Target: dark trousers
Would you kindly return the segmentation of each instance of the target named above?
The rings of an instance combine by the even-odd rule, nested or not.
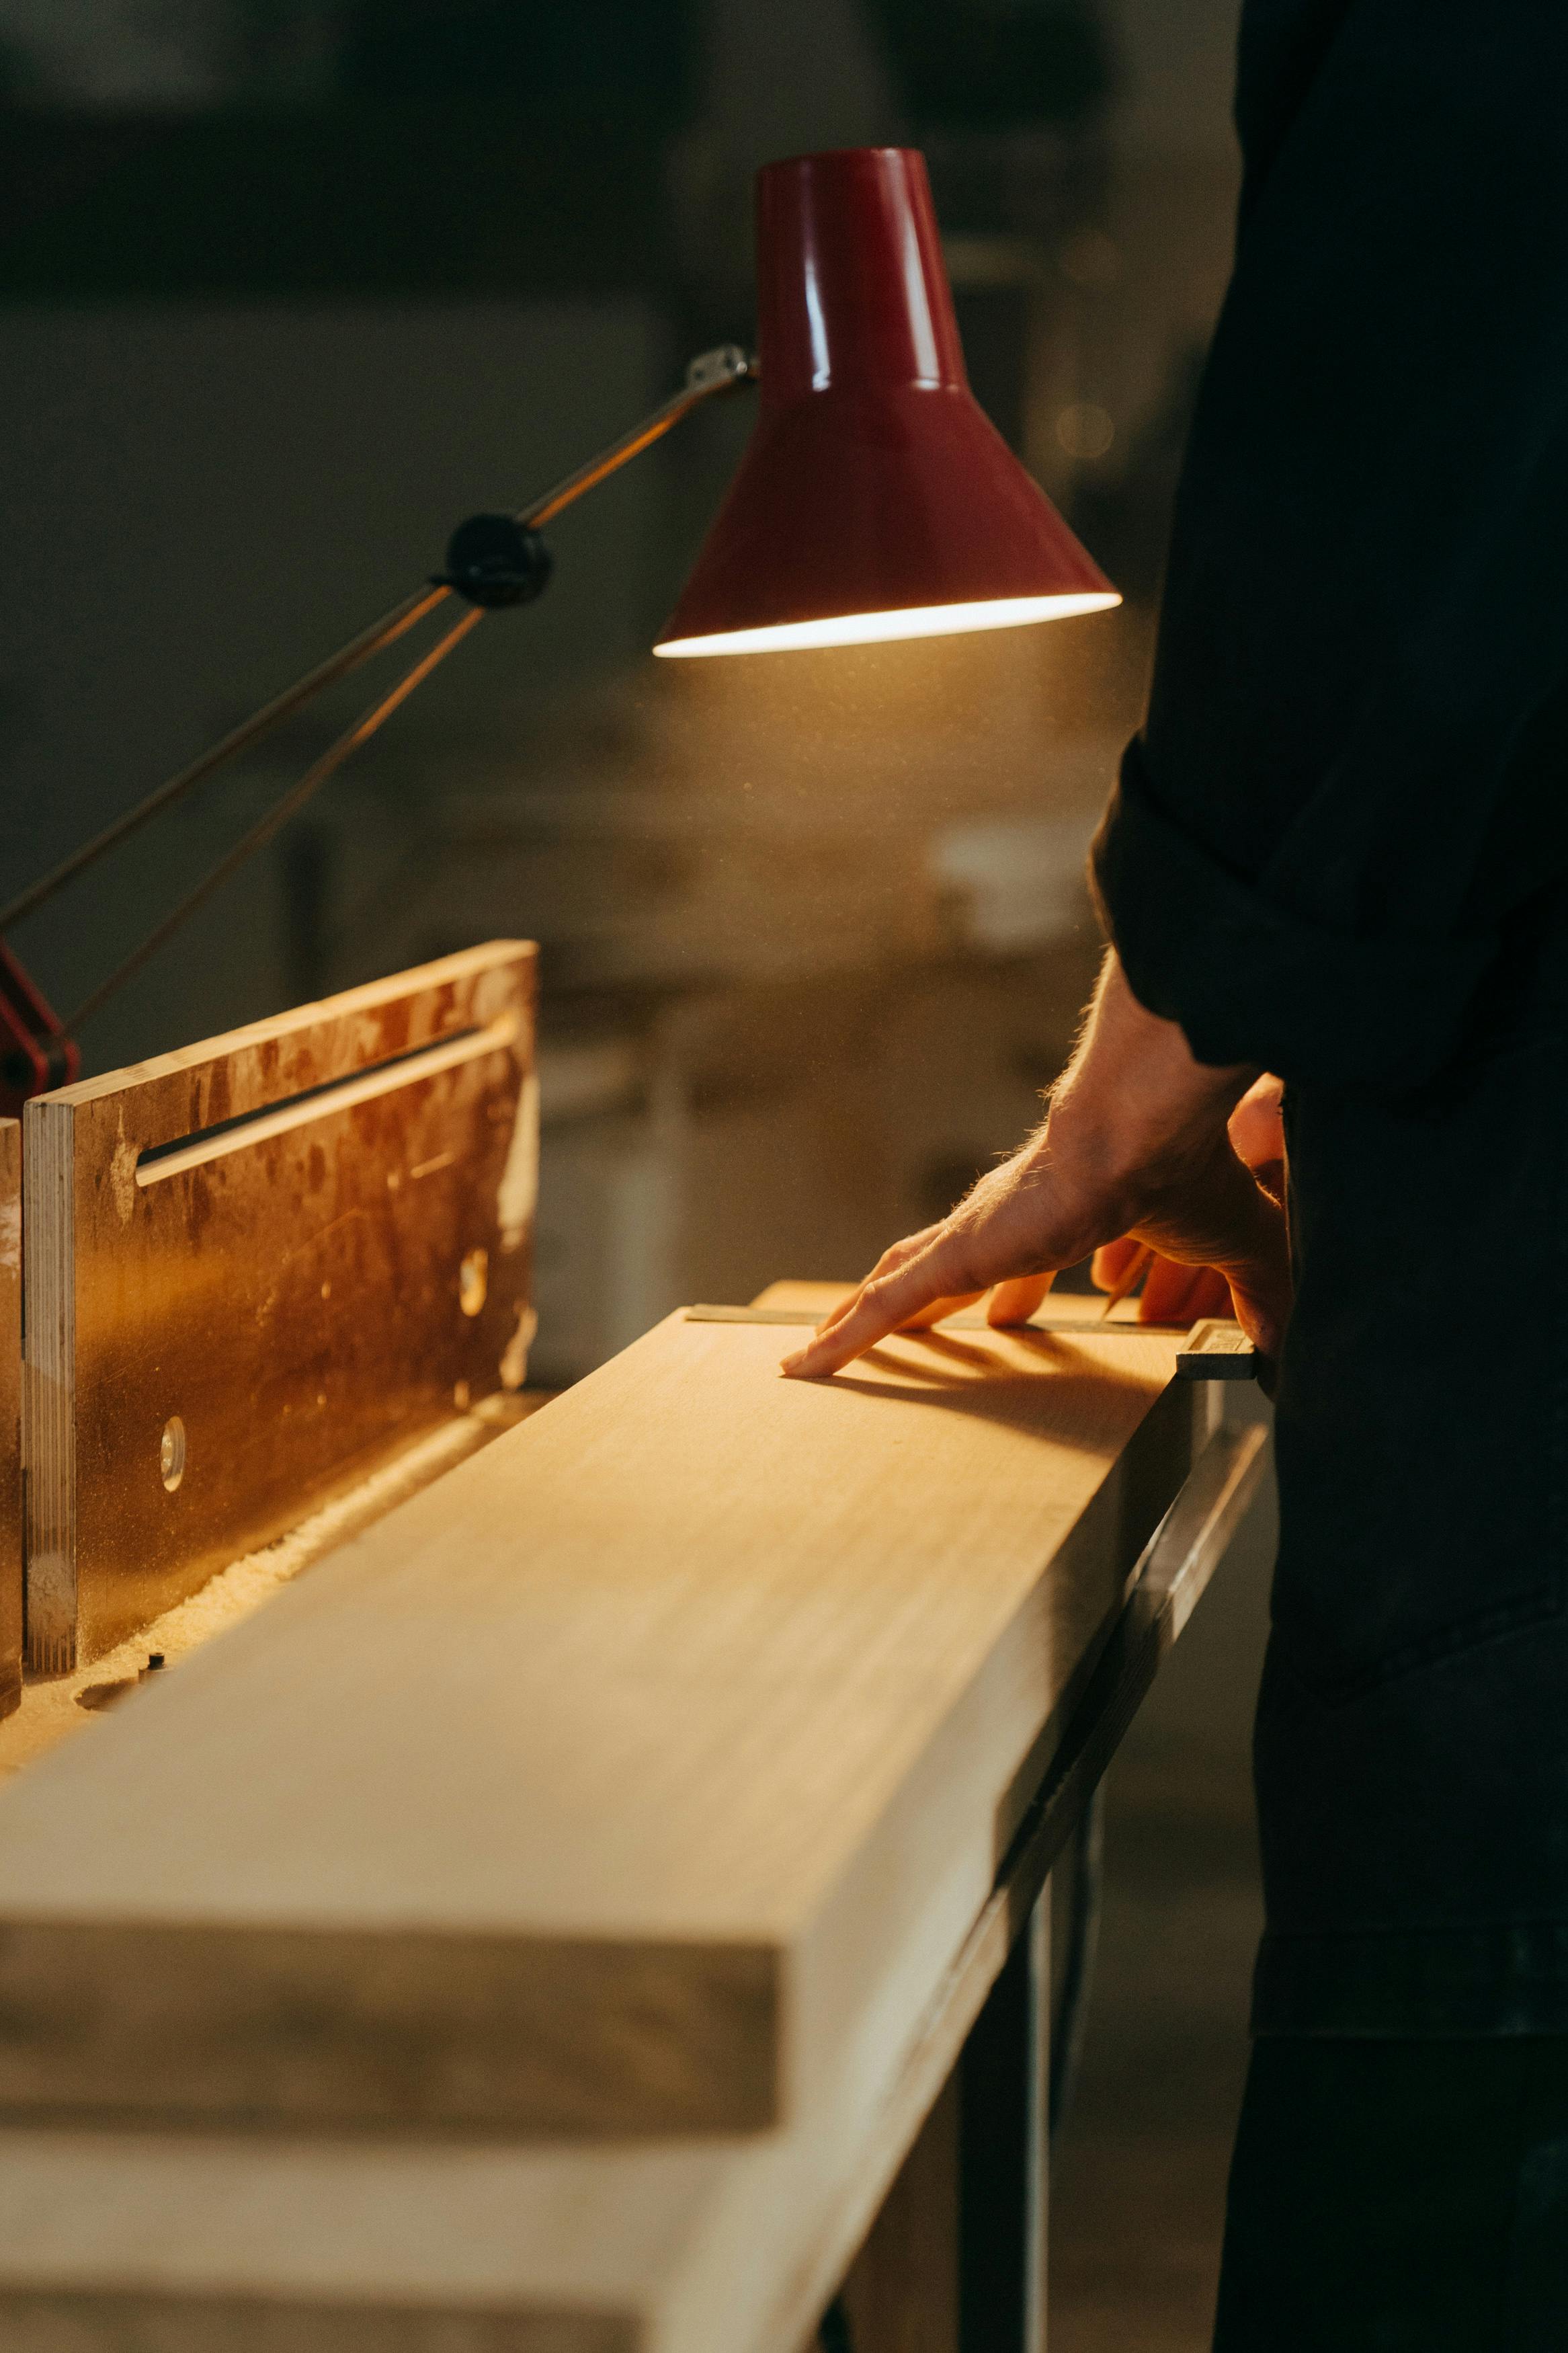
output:
[[[1498,2037],[1444,2041],[1267,2038],[1255,2044],[1232,2168],[1214,2353],[1568,2353],[1568,2037]]]

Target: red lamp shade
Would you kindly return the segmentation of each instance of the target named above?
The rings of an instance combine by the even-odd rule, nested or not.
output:
[[[1006,446],[970,394],[923,158],[910,149],[846,150],[773,163],[758,174],[757,203],[761,407],[747,453],[655,653],[692,656],[872,641],[1016,625],[1110,607],[1121,598]]]

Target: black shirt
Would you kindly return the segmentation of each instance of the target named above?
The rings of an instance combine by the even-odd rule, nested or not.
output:
[[[1129,754],[1099,852],[1099,877],[1132,987],[1145,1003],[1181,1020],[1202,1059],[1261,1064],[1291,1078],[1394,1085],[1431,1075],[1451,1053],[1508,919],[1524,900],[1568,871],[1568,799],[1562,788],[1568,649],[1568,9],[1539,0],[1251,0],[1244,12],[1237,111],[1247,162],[1236,265],[1202,390],[1178,503],[1148,724]]]
[[[1256,1752],[1268,1910],[1255,2020],[1263,2032],[1568,2032],[1568,8],[1531,0],[1247,0],[1237,106],[1246,166],[1235,272],[1203,386],[1177,508],[1148,723],[1129,752],[1094,854],[1100,898],[1135,994],[1183,1027],[1202,1060],[1271,1068],[1287,1078],[1297,1300],[1280,1367],[1277,1431],[1282,1540]]]

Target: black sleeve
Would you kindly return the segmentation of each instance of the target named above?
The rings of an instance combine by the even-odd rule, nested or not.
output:
[[[1129,752],[1093,854],[1099,896],[1136,995],[1181,1024],[1201,1060],[1259,1064],[1296,1079],[1391,1087],[1421,1082],[1444,1066],[1519,911],[1568,875],[1568,11],[1552,0],[1359,0],[1324,16],[1315,45],[1273,40],[1289,0],[1250,0],[1244,20],[1238,121],[1268,125],[1271,146],[1249,152],[1236,269],[1204,381],[1177,506],[1148,721]],[[1286,110],[1247,79],[1249,52],[1257,77],[1283,54],[1311,68]]]

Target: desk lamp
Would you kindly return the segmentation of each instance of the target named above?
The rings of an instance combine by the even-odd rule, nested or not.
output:
[[[693,360],[681,389],[626,434],[514,514],[477,514],[457,527],[439,572],[0,911],[2,936],[114,847],[327,689],[380,653],[454,597],[467,608],[391,688],[379,696],[110,976],[62,1022],[8,950],[0,944],[0,1112],[77,1075],[76,1033],[203,902],[280,829],[490,611],[533,601],[548,583],[552,564],[541,531],[553,518],[710,397],[760,382],[756,430],[655,654],[671,659],[778,651],[996,628],[1107,608],[1121,598],[984,417],[970,393],[922,156],[911,150],[876,147],[793,158],[763,168],[757,192],[759,357],[726,345]]]

